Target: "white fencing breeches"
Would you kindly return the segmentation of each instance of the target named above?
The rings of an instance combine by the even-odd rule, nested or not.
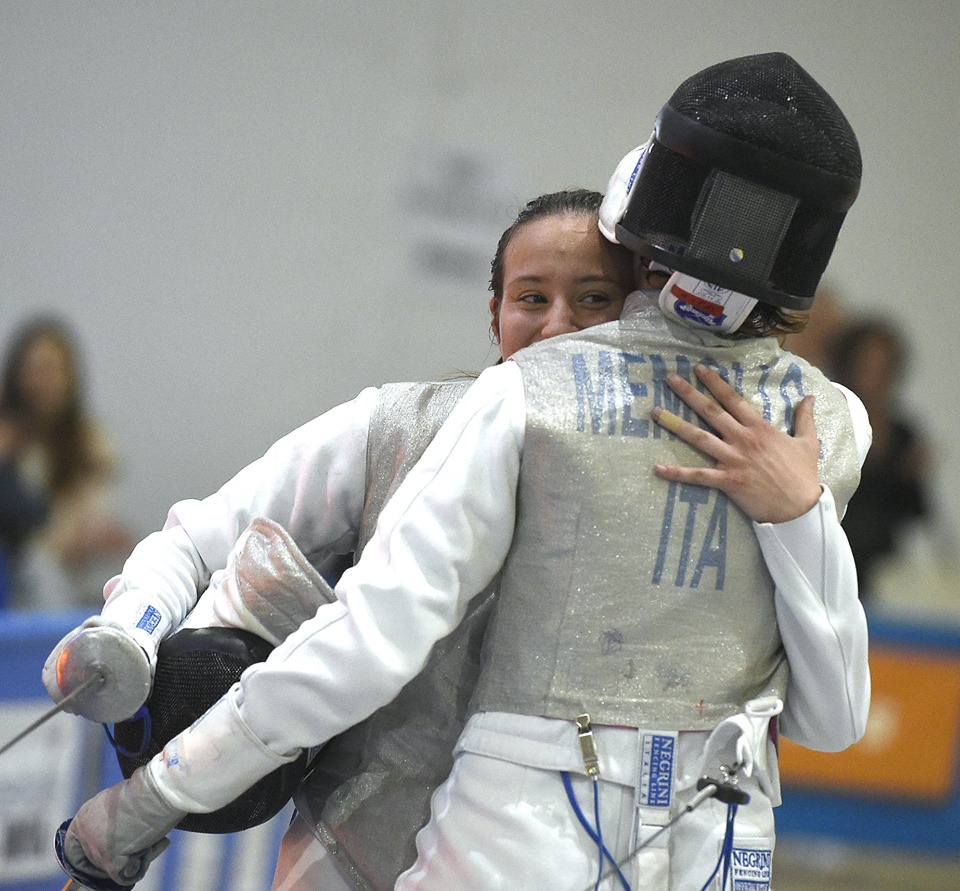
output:
[[[527,889],[531,891],[587,891],[596,887],[599,871],[598,847],[581,825],[568,799],[560,772],[524,766],[482,755],[460,752],[449,779],[433,797],[431,822],[417,835],[418,861],[398,879],[397,891],[448,891],[452,889],[487,891]],[[621,870],[632,891],[698,891],[703,888],[720,889],[721,873],[706,885],[717,863],[726,827],[727,805],[710,799],[666,831],[630,860],[634,837],[644,840],[659,830],[659,826],[636,826],[635,787],[601,780],[598,787],[602,840],[617,861],[628,860]],[[734,823],[733,875],[751,882],[751,891],[769,889],[774,837],[773,809],[754,778],[740,777],[740,787],[751,795],[751,805],[740,807]],[[695,796],[703,734],[681,735],[673,814],[678,812]],[[572,786],[581,809],[590,824],[594,824],[593,781],[582,775],[571,775]],[[599,885],[605,891],[624,887],[614,875]]]

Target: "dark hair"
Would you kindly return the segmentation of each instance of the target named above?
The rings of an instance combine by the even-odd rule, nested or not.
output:
[[[81,376],[74,336],[65,323],[53,317],[39,316],[22,325],[11,341],[3,367],[0,387],[0,415],[40,443],[50,462],[50,488],[55,493],[63,493],[98,469],[98,462],[93,452],[82,396]],[[39,340],[51,340],[63,352],[70,370],[70,389],[66,405],[51,425],[43,425],[22,386],[22,371],[28,352]]]
[[[800,332],[806,327],[810,313],[805,310],[789,310],[767,303],[759,302],[754,308],[737,331],[734,336],[744,337],[784,336]]]
[[[503,297],[504,255],[507,247],[518,229],[527,223],[539,219],[567,214],[578,214],[598,216],[603,196],[598,192],[577,188],[542,195],[528,202],[521,210],[514,221],[502,234],[492,261],[489,288],[498,302]]]

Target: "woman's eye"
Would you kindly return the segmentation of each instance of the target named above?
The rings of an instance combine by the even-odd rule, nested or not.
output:
[[[583,296],[581,300],[583,303],[595,305],[600,304],[609,304],[613,299],[610,294],[600,293],[592,293]]]
[[[535,293],[523,294],[519,299],[522,302],[533,304],[542,304],[548,302],[543,294]]]

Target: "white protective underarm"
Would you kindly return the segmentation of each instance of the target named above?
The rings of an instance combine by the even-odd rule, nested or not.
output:
[[[265,518],[256,518],[240,537],[224,571],[214,574],[209,587],[181,627],[186,628],[221,627],[245,630],[276,646],[313,615],[321,605],[335,602],[332,588],[299,550],[287,532],[278,524]]]
[[[844,396],[851,418],[859,464],[861,468],[872,444],[872,429],[866,409],[859,397],[846,387],[833,381],[833,386]]]
[[[784,735],[797,743],[816,750],[839,751],[860,739],[865,731],[870,699],[870,678],[867,657],[868,636],[866,618],[859,599],[856,570],[847,539],[840,526],[832,494],[826,486],[820,500],[808,513],[782,524],[754,524],[763,554],[775,585],[775,601],[779,628],[790,666],[790,679],[780,726]]]

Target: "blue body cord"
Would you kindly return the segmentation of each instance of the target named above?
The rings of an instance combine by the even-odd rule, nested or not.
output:
[[[596,844],[600,853],[599,862],[598,879],[595,887],[599,888],[600,881],[603,875],[604,858],[608,859],[615,871],[625,891],[631,891],[630,886],[616,860],[603,842],[599,816],[599,791],[597,782],[593,781],[594,793],[594,806],[596,825],[596,830],[591,826],[585,816],[575,796],[569,773],[565,771],[560,771],[566,793],[572,808],[580,823],[589,836]]]
[[[701,891],[707,891],[710,884],[716,876],[722,864],[723,870],[720,891],[726,888],[731,864],[733,847],[733,827],[738,805],[729,803],[727,813],[726,828],[720,854],[716,866],[704,885]]]
[[[111,733],[107,724],[102,725],[112,747],[123,756],[130,758],[136,758],[143,754],[148,748],[152,734],[152,720],[146,705],[142,705],[133,716],[120,723],[131,723],[138,720],[143,722],[141,748],[137,751],[129,751],[118,744]]]

